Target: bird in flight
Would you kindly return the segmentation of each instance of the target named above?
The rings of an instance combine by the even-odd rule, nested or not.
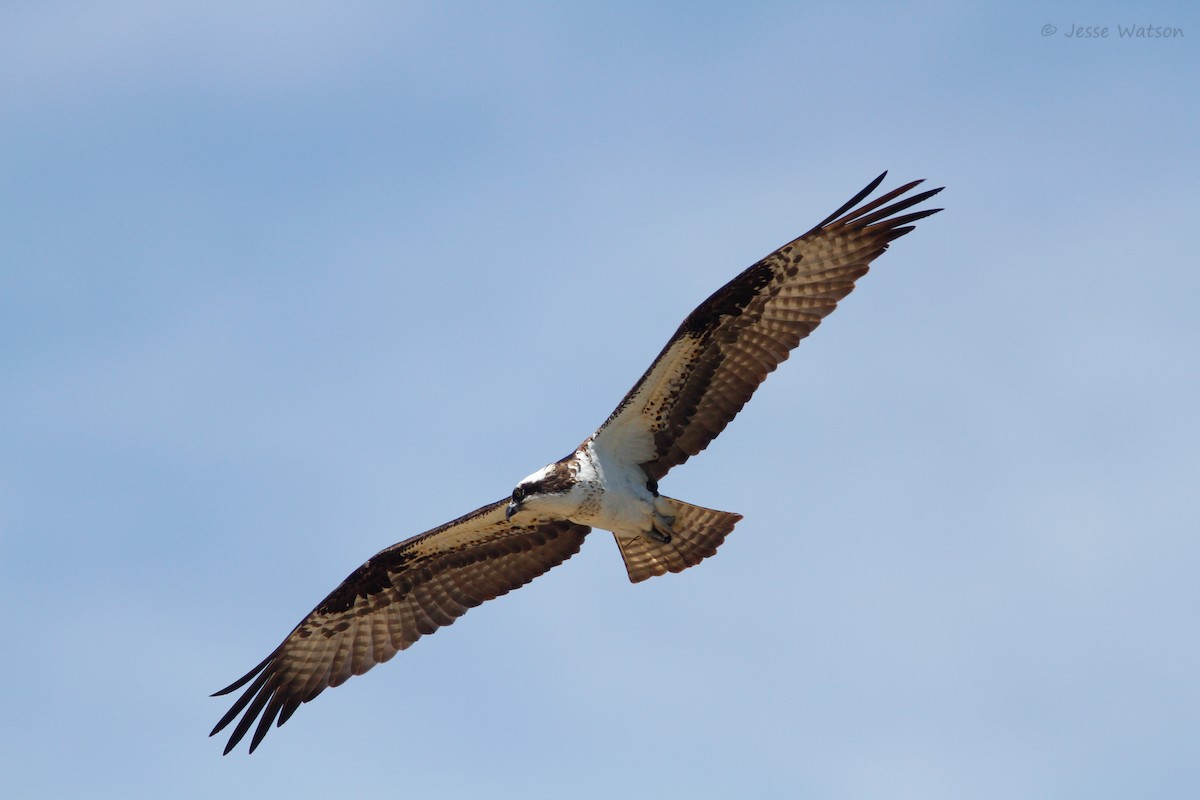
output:
[[[765,379],[853,288],[891,241],[913,230],[913,223],[942,209],[910,210],[941,190],[913,191],[919,180],[867,200],[885,178],[885,172],[814,228],[743,271],[693,310],[609,418],[572,453],[519,481],[510,496],[385,549],[355,570],[299,623],[274,651],[245,675],[213,696],[226,695],[246,687],[209,735],[215,735],[237,720],[224,751],[227,755],[254,727],[248,750],[252,753],[272,726],[285,723],[301,704],[386,660],[480,604],[522,586],[576,554],[592,527],[612,531],[632,582],[691,567],[715,553],[742,515],[697,506],[659,494],[658,483],[668,471],[704,449],[729,423]]]

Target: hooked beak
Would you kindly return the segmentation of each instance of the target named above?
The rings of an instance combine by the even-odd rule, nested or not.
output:
[[[506,520],[511,520],[511,517],[520,510],[519,505],[515,502],[510,502],[506,509]]]

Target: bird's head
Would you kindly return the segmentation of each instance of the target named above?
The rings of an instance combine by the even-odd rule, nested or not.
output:
[[[532,524],[540,520],[567,518],[577,504],[572,496],[575,485],[575,471],[568,462],[568,458],[547,466],[523,479],[513,490],[510,501],[506,509],[506,518],[518,524]]]

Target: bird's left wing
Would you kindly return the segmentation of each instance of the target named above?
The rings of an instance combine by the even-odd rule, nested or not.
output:
[[[590,528],[565,521],[551,521],[527,527],[514,526],[505,519],[507,499],[479,509],[456,520],[381,551],[356,570],[300,622],[272,654],[242,678],[213,695],[226,695],[250,684],[209,735],[217,734],[241,714],[224,752],[230,752],[258,719],[249,748],[252,753],[276,719],[280,726],[300,707],[323,691],[390,659],[422,636],[452,623],[470,608],[518,588],[576,554]]]
[[[864,203],[885,177],[884,173],[812,230],[751,266],[708,298],[687,317],[655,361],[593,437],[597,448],[608,449],[641,466],[648,478],[656,482],[669,470],[704,449],[738,413],[760,384],[837,305],[890,242],[912,230],[913,223],[941,209],[905,211],[935,195],[940,189],[910,193],[921,181],[909,183]]]

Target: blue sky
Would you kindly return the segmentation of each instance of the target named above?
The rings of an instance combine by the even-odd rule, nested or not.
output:
[[[1200,15],[1193,4],[761,4],[8,3],[0,13],[0,467],[0,583],[9,613],[0,695],[0,794],[17,797],[315,797],[347,792],[424,797],[1130,798],[1198,793],[1200,492],[1199,270],[1195,266]],[[720,440],[662,484],[670,495],[747,515],[717,557],[688,572],[631,587],[607,533],[565,565],[303,708],[250,758],[205,737],[227,703],[206,697],[259,661],[326,592],[374,551],[507,494],[518,479],[571,449],[605,417],[690,309],[733,274],[824,217],[885,168],[891,184],[928,177],[946,210],[897,243],[830,320],[773,376]],[[1178,27],[1182,39],[1121,38],[1118,24]],[[1108,39],[1067,38],[1072,25],[1110,25]]]

